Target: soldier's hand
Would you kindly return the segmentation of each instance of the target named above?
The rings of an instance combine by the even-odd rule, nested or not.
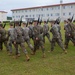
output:
[[[70,37],[70,34],[69,35]]]
[[[35,39],[38,40],[38,38]]]
[[[13,43],[16,44],[16,42]]]

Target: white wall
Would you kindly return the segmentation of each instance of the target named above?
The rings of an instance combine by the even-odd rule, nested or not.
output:
[[[48,18],[51,20],[51,19],[55,19],[57,18],[60,17],[60,6],[53,6],[53,7],[48,7],[48,10],[47,10],[47,7],[46,8],[36,8],[36,9],[29,9],[29,10],[17,10],[17,14],[16,11],[12,11],[12,18],[14,20],[15,19],[15,20],[20,20],[21,16],[24,15],[24,18],[34,18],[37,19],[39,17],[39,13],[41,15],[43,14],[42,18],[43,20],[47,20]],[[66,19],[72,17],[73,14],[75,14],[75,4],[72,5],[64,5],[62,6],[62,19]],[[25,16],[28,15],[28,17]],[[41,9],[43,9],[43,11]],[[47,16],[49,14],[49,16]],[[51,14],[53,15],[51,16]],[[28,11],[26,12],[26,11]],[[65,13],[63,14],[63,13]],[[34,17],[33,16],[34,15]],[[15,16],[13,17],[13,16]],[[18,16],[16,17],[16,16]],[[40,17],[41,18],[41,16]],[[65,8],[64,7],[65,7]],[[13,13],[14,12],[14,13]],[[65,15],[64,14],[65,14]],[[31,16],[30,16],[31,15]],[[20,17],[19,16],[20,16]],[[74,18],[75,18],[75,17]]]
[[[0,21],[6,21],[7,19],[7,13],[0,12]]]

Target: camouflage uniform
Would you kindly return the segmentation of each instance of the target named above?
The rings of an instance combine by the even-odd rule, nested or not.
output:
[[[24,33],[23,38],[24,36],[24,40],[28,45],[32,51],[32,53],[34,49],[31,43],[30,42],[29,32],[29,28],[25,26],[23,28]]]
[[[75,40],[73,35],[75,35],[75,34],[72,33],[75,31],[72,31],[71,26],[71,24],[68,24],[64,26],[65,32],[65,48],[67,49],[68,48],[68,44],[70,40],[74,43],[75,46]]]
[[[28,27],[29,29],[29,37],[33,39],[33,25],[30,23]]]
[[[36,51],[36,50],[39,44],[39,46],[41,46],[43,54],[43,57],[45,57],[45,53],[44,52],[45,50],[43,42],[43,29],[41,29],[40,25],[36,25],[33,27],[33,31],[34,37],[33,35],[34,43],[34,55]]]
[[[26,56],[27,61],[29,61],[30,57],[29,59],[28,53],[24,45],[24,38],[23,37],[24,33],[22,28],[20,27],[18,22],[16,22],[15,32],[17,37],[16,37],[15,41],[16,45],[16,57],[18,53],[18,45],[22,46],[21,47],[21,48]]]
[[[3,47],[3,42],[6,48],[8,52],[9,51],[7,43],[8,38],[7,37],[7,31],[3,28],[0,26],[0,48],[2,51]]]
[[[49,27],[48,24],[44,24],[43,27],[43,41],[45,44],[45,35],[48,39],[50,43],[51,42],[50,37],[49,31]]]
[[[62,38],[60,30],[61,30],[61,26],[58,24],[54,24],[57,25],[58,29],[59,34],[60,32],[60,37],[63,42]]]
[[[65,49],[60,37],[60,33],[58,31],[58,27],[57,26],[53,24],[51,30],[50,31],[53,35],[51,45],[51,51],[55,50],[54,49],[55,42],[57,42],[60,47],[61,47],[63,51],[65,51],[66,54],[67,52]]]
[[[9,53],[10,51],[9,55],[13,54],[12,53],[12,43],[16,49],[16,45],[14,43],[17,36],[16,35],[15,30],[12,26],[12,28],[9,28],[8,31],[8,43]],[[19,56],[20,52],[18,49],[18,54]]]

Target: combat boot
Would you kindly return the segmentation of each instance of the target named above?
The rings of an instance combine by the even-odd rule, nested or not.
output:
[[[45,58],[45,54],[44,52],[42,58]]]
[[[18,55],[13,56],[14,59],[17,59],[18,57]]]
[[[19,52],[17,56],[20,57],[20,53]]]
[[[50,53],[54,51],[52,50],[47,51]]]
[[[69,46],[65,45],[65,49],[68,49],[68,47]]]
[[[64,53],[67,54],[67,50],[65,50]]]
[[[13,54],[10,52],[7,54],[10,56]]]
[[[27,53],[26,55],[26,60],[29,61],[30,59]]]
[[[35,52],[31,52],[31,55],[35,55]]]

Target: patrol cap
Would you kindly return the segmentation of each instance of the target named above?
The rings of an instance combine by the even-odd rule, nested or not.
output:
[[[66,20],[70,22],[73,20],[69,18]]]
[[[19,21],[16,21],[15,24],[18,25],[19,25]]]
[[[26,24],[26,22],[21,22],[24,24]]]
[[[32,22],[29,22],[29,24],[32,24]]]
[[[55,23],[55,20],[50,20],[50,23]]]
[[[38,22],[38,19],[34,19],[33,22]]]
[[[67,22],[67,20],[64,20],[64,22]]]
[[[10,26],[13,26],[12,22],[11,24],[10,22]]]
[[[44,23],[47,23],[47,21],[44,21]]]

